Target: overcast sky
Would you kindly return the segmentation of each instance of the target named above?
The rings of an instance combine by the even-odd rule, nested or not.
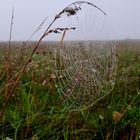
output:
[[[105,16],[93,8],[83,7],[83,11],[74,18],[68,18],[60,19],[60,21],[53,26],[56,27],[64,27],[68,26],[69,27],[74,26],[78,27],[76,32],[72,31],[67,37],[69,39],[76,39],[74,38],[81,39],[140,39],[140,0],[89,0],[98,6],[106,12],[109,16]],[[0,0],[0,39],[1,41],[10,39],[9,38],[10,22],[11,18],[12,6],[15,10],[14,15],[14,21],[12,39],[15,40],[26,40],[32,33],[46,16],[48,18],[42,29],[31,39],[34,40],[38,39],[41,34],[45,29],[57,12],[58,13],[63,8],[75,0]],[[49,39],[55,39],[60,38],[55,35],[51,35]]]

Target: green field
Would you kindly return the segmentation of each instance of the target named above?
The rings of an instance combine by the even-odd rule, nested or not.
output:
[[[60,102],[60,96],[56,88],[55,76],[52,74],[53,68],[52,57],[52,53],[47,48],[58,45],[55,43],[42,43],[39,47],[26,69],[13,90],[16,81],[19,73],[18,73],[25,63],[35,43],[36,42],[30,42],[26,48],[21,47],[22,43],[20,42],[12,42],[9,58],[8,55],[8,43],[4,42],[0,42],[0,113],[2,114],[0,120],[0,139],[6,140],[6,137],[15,140],[138,140],[140,137],[140,70],[140,41],[134,40],[126,40],[124,41],[117,41],[116,45],[117,71],[115,85],[112,91],[97,103],[85,110],[71,111],[66,110],[64,105]],[[11,96],[8,95],[12,92]]]

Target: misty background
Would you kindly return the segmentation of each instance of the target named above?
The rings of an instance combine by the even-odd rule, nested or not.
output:
[[[67,39],[73,40],[74,39],[85,39],[89,40],[98,39],[140,39],[140,0],[88,0],[95,4],[107,13],[107,16],[105,16],[100,12],[96,9],[88,6],[83,6],[83,10],[79,14],[74,17],[68,18],[64,17],[64,18],[59,20],[53,27],[77,27],[77,31],[72,31],[67,34]],[[9,34],[11,18],[12,10],[14,6],[14,22],[13,27],[12,40],[18,41],[27,40],[29,36],[33,33],[45,17],[48,17],[46,22],[42,28],[38,33],[33,36],[32,40],[37,40],[51,21],[55,15],[59,12],[70,3],[74,2],[74,0],[16,0],[1,0],[0,3],[0,41],[5,41],[9,39]],[[51,35],[46,39],[53,40],[59,40],[61,36],[55,35]]]

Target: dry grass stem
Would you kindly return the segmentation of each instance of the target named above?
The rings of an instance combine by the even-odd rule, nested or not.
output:
[[[1,119],[6,108],[11,98],[14,93],[14,91],[16,88],[20,80],[26,69],[28,65],[32,59],[32,57],[36,50],[39,46],[42,40],[51,33],[57,33],[62,32],[64,31],[62,39],[62,41],[65,35],[66,30],[76,29],[74,28],[76,27],[68,28],[60,28],[50,29],[55,22],[56,20],[60,19],[63,14],[66,14],[68,16],[72,16],[76,15],[77,12],[82,9],[81,6],[82,4],[86,4],[92,6],[100,11],[105,15],[106,15],[106,13],[98,7],[95,5],[89,2],[85,1],[76,1],[78,2],[74,2],[69,5],[63,9],[60,13],[56,15],[52,21],[46,29],[45,31],[40,38],[34,48],[29,56],[26,61],[24,65],[21,69],[19,75],[18,74],[17,78],[14,83],[13,86],[8,94],[7,100],[5,102],[2,110],[0,115],[0,119]],[[40,29],[40,25],[38,29],[37,27],[37,29],[33,34]],[[42,25],[45,22],[42,22],[41,27]],[[25,46],[27,43],[24,45]],[[13,21],[13,18],[12,19]]]
[[[10,69],[11,65],[10,63],[11,63],[10,55],[11,53],[11,44],[12,34],[13,28],[14,14],[14,7],[12,10],[11,22],[10,27],[10,33],[8,45],[8,49],[6,59],[6,66],[7,64],[6,73],[6,83],[9,83],[9,81],[12,75],[11,72],[11,67]],[[10,91],[10,87],[8,86],[6,86],[5,89],[4,97],[4,101],[8,100],[7,99],[7,97]]]

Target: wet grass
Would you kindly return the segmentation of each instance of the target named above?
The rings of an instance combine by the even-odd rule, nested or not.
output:
[[[87,140],[138,140],[140,135],[140,92],[140,43],[134,42],[123,41],[117,43],[117,51],[118,67],[116,80],[114,89],[110,94],[93,106],[87,110],[76,112],[66,112],[64,107],[61,103],[58,92],[55,87],[55,84],[51,75],[52,73],[52,64],[49,60],[51,52],[44,51],[43,44],[42,46],[33,57],[32,61],[28,67],[17,87],[5,111],[3,116],[0,121],[0,139],[4,140],[7,137],[16,140],[47,140],[45,139],[54,140]],[[21,52],[18,48],[13,50],[10,69],[10,74],[13,75],[19,70],[27,59],[28,52],[27,50]],[[5,95],[3,90],[5,86],[6,82],[6,76],[5,71],[6,67],[4,46],[1,51],[0,66],[0,109],[2,109],[5,101]]]

